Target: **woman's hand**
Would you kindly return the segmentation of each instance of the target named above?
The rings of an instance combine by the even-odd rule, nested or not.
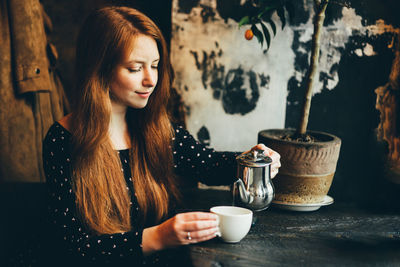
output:
[[[265,155],[270,157],[272,159],[271,170],[271,178],[274,178],[278,173],[281,166],[280,158],[280,154],[273,150],[267,147],[263,144],[259,144],[255,146],[250,150],[243,153],[247,153],[254,150],[263,150]]]
[[[178,214],[161,224],[156,226],[144,229],[143,234],[143,240],[142,244],[143,248],[143,252],[145,255],[155,251],[186,244],[202,242],[214,238],[218,231],[218,217],[214,214],[206,212],[190,212],[186,213],[182,213]]]

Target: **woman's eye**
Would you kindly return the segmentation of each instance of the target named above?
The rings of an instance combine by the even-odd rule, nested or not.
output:
[[[151,67],[154,69],[158,69],[158,65],[152,65]]]
[[[128,71],[132,73],[135,73],[140,71],[142,69],[140,68],[128,68]]]

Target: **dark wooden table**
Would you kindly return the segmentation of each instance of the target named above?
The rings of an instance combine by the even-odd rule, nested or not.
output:
[[[256,214],[258,221],[251,229],[249,233],[241,242],[234,244],[228,244],[216,239],[199,244],[182,247],[176,251],[166,253],[171,256],[166,263],[170,266],[220,267],[239,266],[377,266],[400,266],[400,212],[369,208],[361,208],[354,204],[342,203],[335,203],[313,212],[290,212],[271,207],[265,211]],[[41,226],[45,220],[45,189],[43,185],[29,184],[3,186],[0,189],[0,209],[4,215],[0,221],[0,266],[9,266],[3,262],[20,250],[22,240]],[[208,211],[210,207],[217,205],[231,205],[231,196],[229,191],[213,190],[197,190],[186,191],[183,211],[194,210]]]
[[[190,254],[193,265],[201,267],[214,266],[353,266],[400,266],[400,216],[399,212],[379,211],[373,211],[345,203],[335,203],[329,206],[321,207],[318,211],[307,212],[284,211],[272,206],[266,210],[255,214],[259,220],[253,225],[249,233],[241,242],[234,244],[224,243],[217,238],[210,241],[189,246]],[[191,210],[207,210],[214,205],[231,205],[231,199],[229,191],[213,190],[192,190],[188,195],[186,205]]]

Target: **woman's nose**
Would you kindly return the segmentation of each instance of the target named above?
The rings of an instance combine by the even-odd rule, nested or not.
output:
[[[143,85],[149,87],[154,87],[156,85],[158,77],[158,74],[156,70],[152,69],[149,69],[144,72]]]

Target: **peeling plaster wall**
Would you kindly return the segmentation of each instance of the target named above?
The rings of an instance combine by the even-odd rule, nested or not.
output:
[[[300,18],[303,22],[292,23],[283,30],[278,30],[277,35],[272,39],[271,46],[267,53],[255,40],[248,42],[243,37],[246,26],[238,31],[237,18],[220,16],[219,11],[224,10],[224,5],[228,8],[230,2],[214,0],[201,0],[195,1],[173,0],[172,19],[171,57],[176,74],[176,87],[182,96],[187,112],[187,127],[194,134],[207,130],[210,137],[209,144],[218,150],[244,150],[255,144],[258,131],[268,128],[282,128],[286,126],[296,127],[295,120],[287,119],[286,107],[298,109],[302,98],[288,99],[289,90],[295,87],[301,89],[304,76],[307,70],[312,30],[313,7],[311,1],[297,1],[303,14]],[[369,36],[396,31],[378,20],[375,25],[363,25],[361,16],[356,14],[355,9],[338,7],[341,12],[330,24],[325,26],[322,37],[319,79],[315,79],[314,94],[318,94],[325,90],[334,90],[339,82],[338,66],[347,43],[354,36]],[[369,43],[365,43],[351,52],[361,57],[375,55],[374,47]],[[276,24],[280,22],[275,17]],[[203,139],[200,133],[199,140]]]
[[[256,143],[257,132],[261,129],[275,127],[284,127],[286,90],[280,89],[290,77],[292,67],[294,63],[294,55],[290,48],[290,42],[284,41],[292,38],[292,33],[289,29],[279,34],[275,39],[281,42],[283,46],[273,46],[266,55],[256,42],[247,42],[243,37],[245,29],[238,30],[237,23],[231,19],[226,22],[219,16],[215,9],[216,1],[204,1],[199,3],[203,7],[197,6],[192,8],[189,13],[182,12],[177,1],[173,1],[173,15],[171,49],[171,57],[176,75],[176,87],[182,96],[187,112],[187,127],[194,134],[198,133],[200,129],[207,129],[211,137],[210,146],[220,150],[243,150]],[[202,14],[205,8],[211,8],[215,14],[211,17],[205,18]],[[282,49],[289,53],[281,53]]]
[[[342,8],[342,17],[340,20],[336,20],[332,25],[325,26],[322,32],[321,41],[320,66],[319,67],[320,76],[314,80],[314,94],[319,93],[325,88],[326,89],[331,90],[335,88],[339,80],[337,69],[337,65],[341,58],[341,53],[349,39],[350,36],[361,31],[365,32],[365,29],[361,23],[362,18],[356,14],[354,9]],[[304,7],[309,9],[311,15],[306,23],[290,28],[293,32],[297,33],[299,45],[295,53],[304,55],[307,58],[310,52],[309,44],[311,41],[313,30],[313,26],[312,21],[313,17],[312,6],[308,5]],[[306,68],[300,69],[293,69],[295,80],[300,83],[306,74]]]

